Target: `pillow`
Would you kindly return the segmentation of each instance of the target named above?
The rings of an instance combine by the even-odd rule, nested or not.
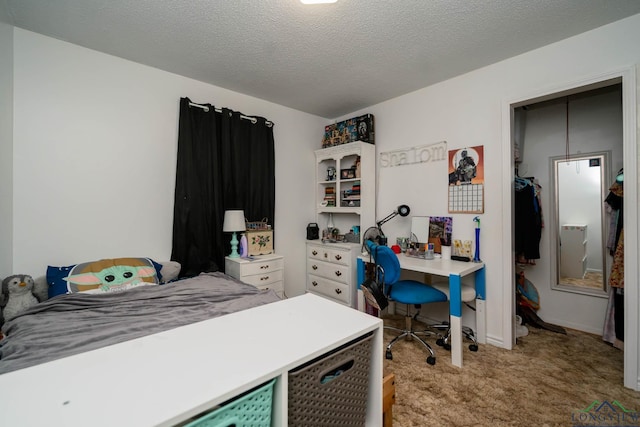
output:
[[[68,277],[69,273],[75,266],[75,263],[74,265],[58,267],[54,266],[47,266],[46,279],[49,287],[48,290],[48,294],[49,298],[68,293],[67,282],[65,279]]]
[[[159,275],[160,281],[161,284],[168,283],[178,278],[181,268],[181,264],[176,261],[167,261],[165,262],[161,262],[161,275]]]
[[[159,282],[154,264],[149,258],[119,258],[115,259],[106,259],[78,264],[71,268],[68,275],[65,279],[67,283],[68,292],[74,293],[78,292],[95,293],[118,292],[142,286],[159,284]]]

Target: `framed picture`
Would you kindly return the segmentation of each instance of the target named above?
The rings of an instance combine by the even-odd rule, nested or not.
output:
[[[355,174],[356,170],[354,169],[341,169],[341,179],[351,179],[355,178]]]

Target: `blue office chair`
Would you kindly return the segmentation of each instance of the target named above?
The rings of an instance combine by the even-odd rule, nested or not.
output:
[[[413,331],[412,320],[418,315],[421,305],[431,303],[448,301],[446,294],[429,285],[413,280],[400,280],[400,264],[396,254],[387,246],[380,245],[368,240],[365,244],[375,264],[376,271],[374,280],[369,280],[362,284],[362,288],[368,301],[373,301],[375,305],[382,309],[388,304],[386,299],[407,305],[407,310],[404,329],[388,326],[384,328],[400,332],[387,346],[385,356],[389,361],[393,359],[391,348],[399,340],[403,338],[414,339],[423,344],[430,354],[426,360],[428,364],[434,365],[436,361],[434,352],[430,345],[417,334],[431,335],[430,331]],[[409,313],[409,308],[412,304],[418,311],[413,318]]]

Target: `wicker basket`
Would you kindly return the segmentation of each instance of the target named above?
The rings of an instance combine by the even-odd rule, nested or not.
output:
[[[371,355],[372,334],[370,333],[308,363],[289,372],[288,391],[288,425],[304,427],[335,426],[364,426],[366,421],[366,412],[369,381],[369,370]]]

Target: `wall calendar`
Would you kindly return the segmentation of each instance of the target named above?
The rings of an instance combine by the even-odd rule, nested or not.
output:
[[[448,186],[448,209],[449,213],[484,213],[484,171],[483,146],[475,146],[466,148],[450,150],[449,153]]]

